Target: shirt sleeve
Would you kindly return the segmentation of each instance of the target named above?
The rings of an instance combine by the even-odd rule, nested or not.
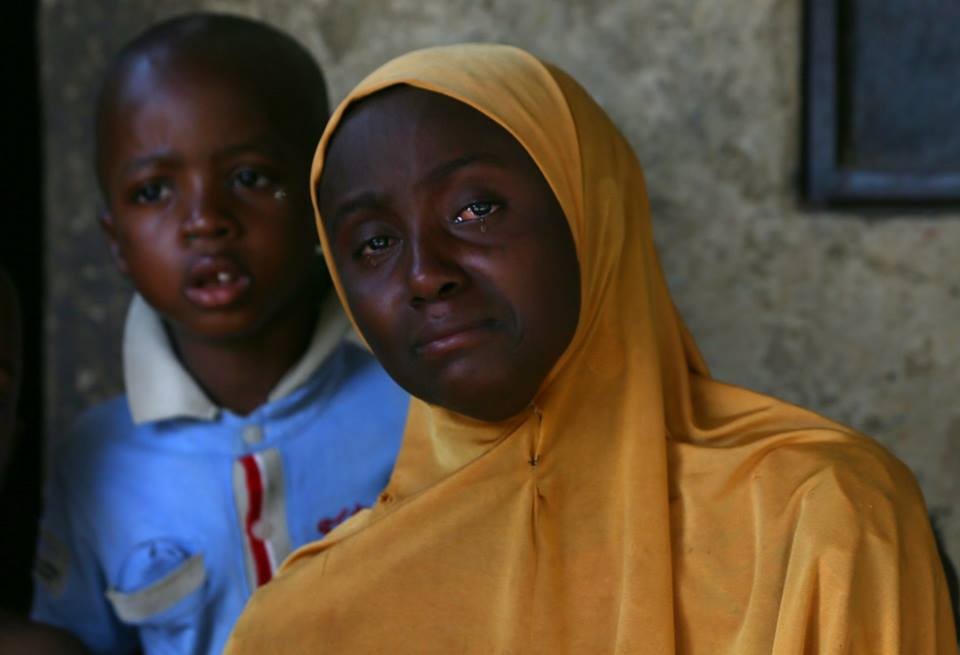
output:
[[[31,613],[32,620],[65,629],[77,637],[96,654],[126,655],[139,649],[139,641],[135,630],[117,619],[105,595],[106,585],[102,565],[90,540],[90,528],[85,528],[78,506],[82,503],[82,490],[73,489],[68,475],[64,475],[61,458],[55,455],[45,487],[45,497],[34,566],[34,595]]]

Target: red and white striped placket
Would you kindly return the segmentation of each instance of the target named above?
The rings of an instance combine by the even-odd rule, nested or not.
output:
[[[280,454],[275,448],[243,456],[234,461],[233,474],[234,495],[243,536],[246,569],[251,588],[259,587],[269,582],[277,568],[291,551],[289,532],[287,528],[282,462]]]

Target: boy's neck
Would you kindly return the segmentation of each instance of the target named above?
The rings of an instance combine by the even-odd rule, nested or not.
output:
[[[281,314],[276,316],[267,327],[252,335],[228,340],[199,339],[168,326],[168,332],[181,362],[198,383],[216,404],[242,416],[250,413],[266,402],[271,391],[285,374],[298,362],[308,348],[315,330],[320,310],[320,294],[316,292],[298,302],[294,302]]]

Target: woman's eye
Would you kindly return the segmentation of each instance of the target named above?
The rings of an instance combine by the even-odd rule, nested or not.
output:
[[[272,184],[272,180],[262,173],[254,169],[240,169],[234,175],[232,184],[236,187],[252,189],[260,189],[268,187]]]
[[[500,208],[500,204],[489,201],[475,201],[465,206],[453,219],[453,223],[463,223],[483,219],[495,212]]]
[[[136,188],[133,198],[137,204],[151,204],[163,201],[170,197],[172,191],[168,183],[156,181],[158,182],[149,182]]]

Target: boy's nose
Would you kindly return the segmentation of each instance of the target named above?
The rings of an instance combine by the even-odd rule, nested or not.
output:
[[[411,307],[418,308],[431,301],[445,299],[458,293],[466,284],[466,276],[457,259],[455,248],[441,239],[430,242],[414,240],[409,253],[408,283]]]
[[[216,240],[234,237],[239,231],[239,225],[224,201],[217,197],[216,193],[198,193],[191,204],[187,209],[187,214],[181,228],[184,237],[189,240],[206,239]]]

